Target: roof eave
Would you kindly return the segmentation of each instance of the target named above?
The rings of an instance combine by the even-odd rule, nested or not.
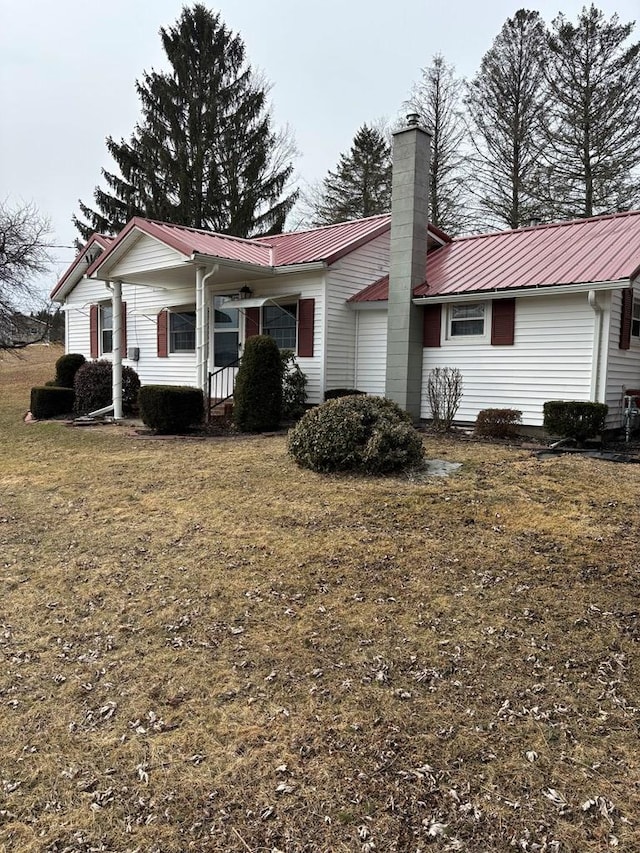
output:
[[[437,294],[433,296],[422,295],[413,297],[412,301],[415,305],[438,304],[452,302],[476,302],[489,298],[494,300],[518,297],[564,295],[568,293],[585,293],[591,290],[606,291],[620,289],[629,286],[630,280],[626,278],[618,280],[599,282],[585,282],[556,285],[536,285],[527,287],[500,289],[488,289],[469,291],[458,293]]]

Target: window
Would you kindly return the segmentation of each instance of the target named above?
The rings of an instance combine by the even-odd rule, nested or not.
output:
[[[635,299],[633,301],[631,331],[632,336],[636,337],[640,337],[640,301]]]
[[[297,304],[281,305],[264,306],[262,310],[262,333],[273,337],[280,349],[287,349],[296,350],[297,314]]]
[[[195,311],[172,312],[169,315],[170,320],[169,337],[169,348],[170,352],[195,352],[195,337],[196,315]]]
[[[485,303],[471,303],[467,304],[450,306],[450,312],[449,335],[451,338],[475,336],[482,336],[485,332]]]
[[[99,326],[100,332],[101,354],[113,353],[113,312],[111,304],[100,305],[99,312]]]
[[[218,368],[225,367],[235,362],[239,355],[239,309],[231,307],[222,308],[223,302],[228,302],[229,297],[219,296],[214,298],[214,366]]]

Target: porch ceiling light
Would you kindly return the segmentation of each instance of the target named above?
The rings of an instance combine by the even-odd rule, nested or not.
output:
[[[240,288],[239,294],[241,299],[247,299],[251,297],[253,293],[253,291],[249,286],[245,284],[242,288]]]

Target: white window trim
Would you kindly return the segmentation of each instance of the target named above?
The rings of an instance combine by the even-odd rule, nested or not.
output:
[[[634,295],[632,301],[631,324],[631,337],[633,338],[640,339],[640,296]],[[637,331],[634,333],[634,325],[637,325]]]
[[[181,349],[174,349],[173,344],[173,337],[171,325],[172,323],[172,316],[183,314],[195,314],[195,307],[180,306],[177,308],[173,308],[169,310],[167,334],[167,351],[169,355],[190,355],[196,352],[195,339],[194,337],[194,349],[179,348]],[[194,335],[195,333],[195,324],[196,320],[194,315]]]
[[[490,339],[491,318],[490,301],[478,300],[477,302],[453,303],[449,303],[446,307],[446,311],[443,311],[445,326],[443,339],[444,343],[455,346],[464,345],[474,345],[488,343]],[[456,307],[467,307],[470,305],[481,305],[484,310],[484,320],[483,333],[474,335],[452,335],[452,328],[453,312]]]
[[[98,304],[98,351],[100,356],[112,356],[113,352],[113,317],[112,304],[109,300]],[[111,349],[105,351],[104,344],[104,331],[110,331],[112,344]],[[111,318],[111,327],[105,326],[103,321],[105,309],[110,309],[112,313]]]

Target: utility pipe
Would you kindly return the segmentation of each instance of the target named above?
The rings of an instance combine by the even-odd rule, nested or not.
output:
[[[113,413],[114,420],[121,420],[123,416],[122,393],[122,282],[118,280],[109,284],[112,294],[112,332],[113,336],[112,347],[112,387]]]

